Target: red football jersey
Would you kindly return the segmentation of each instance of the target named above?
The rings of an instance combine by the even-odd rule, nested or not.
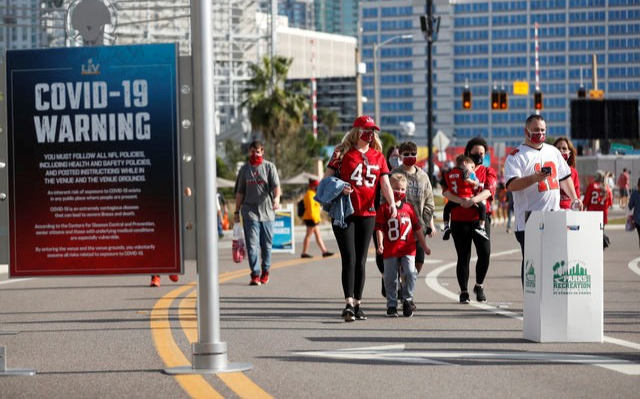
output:
[[[602,188],[602,183],[594,182],[589,184],[586,191],[584,199],[584,204],[587,211],[603,211],[603,220],[606,225],[608,222],[608,209],[612,206],[613,198],[611,189],[607,186],[604,194]]]
[[[560,209],[570,209],[572,200],[570,198],[564,191],[561,187],[560,192]],[[570,166],[571,172],[571,178],[573,182],[577,197],[580,198],[580,184],[577,170]]]
[[[495,194],[497,182],[497,176],[495,171],[493,168],[480,165],[475,168],[475,173],[478,180],[483,183],[483,187],[478,187],[468,198],[485,189],[490,190],[491,196],[484,201],[488,216],[492,214],[492,209],[491,205]],[[477,207],[465,208],[459,206],[452,209],[451,214],[451,221],[473,221],[478,219]],[[461,196],[453,191],[453,187],[451,186],[449,181],[445,178],[446,183],[447,185],[446,190],[451,192],[456,195]],[[453,169],[450,175],[454,171],[460,169]]]
[[[388,167],[385,159],[382,153],[372,148],[363,153],[352,147],[347,152],[342,159],[341,163],[333,156],[328,166],[337,171],[335,175],[342,180],[351,184],[353,191],[350,196],[351,201],[354,209],[354,215],[359,216],[375,216],[376,214],[374,203],[376,188],[380,181],[381,176],[389,173]]]
[[[382,204],[378,209],[375,229],[383,232],[383,243],[384,249],[383,254],[383,258],[393,258],[410,255],[416,256],[416,241],[414,235],[414,231],[421,231],[421,225],[412,205],[408,203],[404,202],[397,210],[397,218],[391,218],[390,215],[389,203]]]

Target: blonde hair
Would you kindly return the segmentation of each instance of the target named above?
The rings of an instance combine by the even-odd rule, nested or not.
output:
[[[389,181],[390,179],[390,184],[391,186],[395,185],[392,183],[396,182],[405,187],[406,189],[407,183],[407,179],[405,175],[401,173],[394,173],[390,176]]]
[[[339,160],[342,161],[342,158],[351,147],[355,147],[359,138],[360,131],[365,129],[355,127],[345,134],[341,143],[336,146],[335,151],[339,153]],[[378,132],[373,128],[374,134],[373,141],[369,145],[370,147],[382,153],[382,143],[378,135]]]

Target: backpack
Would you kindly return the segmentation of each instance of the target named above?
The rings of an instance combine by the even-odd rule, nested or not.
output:
[[[304,199],[303,199],[297,202],[297,216],[302,218],[305,212],[305,208]]]

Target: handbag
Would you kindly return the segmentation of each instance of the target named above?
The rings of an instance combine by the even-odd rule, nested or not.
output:
[[[625,231],[631,231],[635,230],[635,223],[633,218],[634,217],[630,215],[627,219],[625,226]]]
[[[235,223],[233,228],[232,249],[232,258],[235,263],[241,263],[245,256],[245,246],[244,233],[242,227],[240,223]]]

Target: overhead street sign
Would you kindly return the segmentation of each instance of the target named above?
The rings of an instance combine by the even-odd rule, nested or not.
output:
[[[529,83],[524,81],[514,81],[513,86],[513,94],[516,95],[528,95],[529,93]]]

